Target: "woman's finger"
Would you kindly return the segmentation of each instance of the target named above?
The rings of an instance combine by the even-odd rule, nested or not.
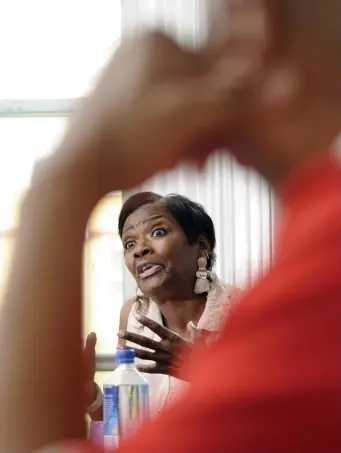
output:
[[[136,318],[139,322],[157,335],[161,338],[161,339],[170,341],[176,343],[180,340],[181,340],[181,337],[175,333],[158,323],[149,318],[142,315],[137,315]]]
[[[164,365],[152,364],[150,365],[138,365],[137,367],[138,371],[145,373],[152,374],[163,374],[167,375],[169,374],[168,369],[169,371],[169,367]]]
[[[91,332],[87,337],[85,347],[83,351],[83,363],[85,379],[90,388],[89,392],[91,395],[91,383],[93,383],[96,365],[96,353],[95,349],[97,341],[97,337],[95,333]]]
[[[144,336],[127,331],[119,331],[118,334],[119,338],[121,338],[125,340],[138,345],[144,348],[151,349],[149,350],[156,351],[160,351],[164,350],[161,343]]]
[[[158,374],[157,368],[156,364],[144,365],[140,365],[140,363],[137,367],[138,371],[145,373],[152,374]]]
[[[85,349],[90,349],[90,350],[95,348],[96,346],[97,341],[97,337],[95,333],[93,332],[92,332],[87,336],[86,340]]]
[[[135,352],[135,357],[139,358],[139,359],[152,361],[158,363],[171,363],[171,356],[165,352],[158,351],[156,352],[152,352],[150,351],[137,348],[132,348]]]

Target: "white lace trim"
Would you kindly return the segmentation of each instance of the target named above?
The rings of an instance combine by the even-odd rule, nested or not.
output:
[[[241,293],[241,290],[230,285],[225,284],[217,278],[215,274],[212,273],[212,283],[211,288],[208,294],[205,309],[196,327],[198,330],[202,329],[214,332],[221,331],[225,323],[236,300]],[[149,298],[147,310],[144,314],[156,322],[162,324],[162,316],[158,306],[155,302],[150,299]],[[129,324],[133,327],[140,330],[143,329],[143,325],[138,322],[135,316],[129,316]],[[136,301],[131,310],[131,314],[136,314]]]
[[[205,309],[198,323],[197,328],[198,330],[203,329],[214,332],[220,332],[222,329],[237,299],[241,292],[239,289],[225,284],[218,279],[215,274],[212,274],[212,284],[211,289],[208,294]]]
[[[201,330],[220,333],[237,299],[241,292],[239,289],[223,283],[213,274],[211,289],[208,294],[204,311],[196,327],[192,322],[188,322],[188,330],[191,341],[194,341]],[[152,375],[144,374],[150,385],[150,401],[152,414],[158,414],[165,407],[174,403],[188,386],[189,384],[173,377],[162,375]],[[159,341],[159,337],[136,320],[137,308],[137,303],[135,303],[132,308],[128,318],[128,330],[140,334]],[[160,310],[157,304],[153,301],[149,300],[144,315],[158,323],[163,324]],[[217,339],[215,335],[213,340]]]

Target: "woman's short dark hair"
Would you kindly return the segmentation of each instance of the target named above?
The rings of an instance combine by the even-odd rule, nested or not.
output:
[[[141,192],[131,196],[123,205],[119,215],[118,228],[120,236],[121,237],[126,220],[131,214],[141,207],[150,204],[161,204],[167,208],[178,223],[183,231],[190,245],[196,244],[201,236],[205,237],[209,244],[208,268],[211,269],[214,264],[214,251],[216,243],[215,231],[212,219],[207,213],[204,207],[184,196],[176,194],[172,194],[164,196],[151,192]]]

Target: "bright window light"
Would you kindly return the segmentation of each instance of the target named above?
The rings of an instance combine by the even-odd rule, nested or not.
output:
[[[120,39],[121,33],[121,0],[11,0],[0,2],[0,99],[50,99],[73,98],[81,96],[92,87],[97,73],[105,63]]]

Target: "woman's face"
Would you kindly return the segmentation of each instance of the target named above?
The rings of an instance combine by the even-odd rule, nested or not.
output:
[[[126,264],[144,295],[160,301],[165,300],[171,300],[177,297],[190,297],[193,292],[197,268],[197,261],[200,254],[199,244],[189,245],[186,237],[182,229],[166,207],[156,203],[143,206],[129,216],[124,225],[122,237]]]

